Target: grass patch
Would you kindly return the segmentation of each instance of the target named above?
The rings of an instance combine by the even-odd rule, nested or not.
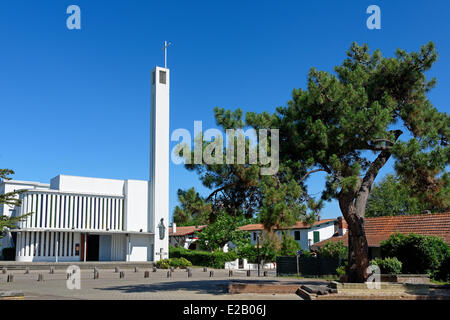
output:
[[[430,281],[432,284],[441,285],[450,285],[450,281],[442,281],[438,280],[430,279]]]

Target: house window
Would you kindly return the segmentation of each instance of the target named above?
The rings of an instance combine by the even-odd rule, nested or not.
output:
[[[257,234],[255,231],[253,234],[253,239],[255,242],[257,238]]]
[[[301,240],[300,239],[300,231],[295,231],[294,234],[294,239],[297,241]]]
[[[313,237],[314,243],[316,243],[320,241],[320,235],[319,231],[314,231],[313,233]]]

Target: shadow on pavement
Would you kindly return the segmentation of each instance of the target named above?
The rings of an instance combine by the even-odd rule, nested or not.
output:
[[[228,292],[228,285],[232,283],[257,284],[262,285],[289,285],[296,284],[300,286],[301,284],[317,285],[324,284],[323,282],[315,281],[292,281],[260,280],[231,279],[229,280],[207,280],[185,281],[175,281],[161,282],[149,284],[140,284],[132,285],[114,286],[103,288],[95,288],[96,290],[119,291],[124,293],[128,293],[172,291],[192,291],[201,294],[207,294],[220,295]]]

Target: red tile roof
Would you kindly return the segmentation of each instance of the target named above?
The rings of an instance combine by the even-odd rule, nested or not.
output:
[[[263,224],[248,224],[250,225],[245,225],[241,227],[239,227],[240,230],[249,231],[254,231],[263,230],[264,228]],[[278,228],[274,230],[296,229],[306,229],[310,228],[310,226],[302,221],[298,221],[295,225],[285,228]],[[325,219],[323,220],[317,221],[314,223],[314,227],[315,226],[329,222],[333,221],[333,222],[337,220],[335,219]]]
[[[177,226],[176,229],[176,233],[173,233],[173,230],[171,226],[169,229],[169,236],[184,236],[192,234],[205,228],[206,226],[207,225],[203,225],[199,226]]]
[[[393,234],[397,233],[408,234],[413,233],[421,235],[427,235],[441,237],[446,243],[450,245],[450,212],[446,213],[434,214],[409,215],[366,218],[365,221],[365,229],[369,247],[379,247],[381,241],[388,239]],[[342,241],[346,245],[348,245],[348,236],[346,234],[342,236],[336,236],[312,245],[319,247],[329,241],[335,242]]]

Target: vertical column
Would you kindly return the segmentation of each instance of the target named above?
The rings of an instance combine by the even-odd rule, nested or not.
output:
[[[17,238],[16,245],[18,249],[18,256],[23,256],[22,243],[22,232],[21,232],[17,234]]]
[[[79,221],[78,203],[78,197],[74,196],[73,197],[73,206],[74,224],[75,228],[80,228]]]
[[[50,256],[50,232],[47,231],[46,234],[46,250],[45,254],[46,256]]]
[[[92,197],[86,197],[86,228],[88,229],[92,229]]]
[[[98,213],[99,211],[98,198],[96,197],[93,199],[94,203],[94,229],[99,229],[99,217]]]
[[[84,253],[84,262],[88,261],[87,260],[86,253],[87,255],[87,233],[85,233],[84,236],[84,249],[83,247]]]
[[[60,232],[55,232],[55,261],[58,262],[59,258],[59,238]]]
[[[54,232],[49,232],[49,256],[54,256]]]
[[[25,194],[23,195],[22,204],[20,210],[20,215],[23,215],[27,213],[27,195]],[[28,216],[25,220],[20,222],[19,225],[22,228],[26,228],[27,226],[27,222],[29,218]]]
[[[74,222],[74,214],[73,210],[74,206],[73,199],[74,201],[73,196],[67,196],[67,200],[68,200],[66,208],[67,212],[66,221],[67,228],[70,228],[75,227]]]
[[[30,220],[29,223],[28,227],[31,228],[35,227],[34,226],[34,223],[35,215],[33,207],[33,194],[29,194],[28,196],[29,202],[28,208],[28,212],[33,212],[29,217]]]
[[[57,223],[59,219],[60,209],[60,200],[61,196],[59,195],[55,195],[54,200],[55,205],[53,221],[53,226],[54,228],[58,228]]]
[[[25,232],[24,236],[25,246],[24,252],[24,256],[29,256],[29,232]]]
[[[105,198],[100,197],[102,198],[99,198],[99,229],[104,229],[104,217],[103,210],[104,212],[103,203],[103,199]]]
[[[42,210],[41,216],[42,220],[42,228],[47,228],[48,217],[47,206],[48,195],[47,194],[43,194],[41,195],[42,201],[42,206],[41,204]]]
[[[34,212],[35,216],[35,227],[38,228],[40,227],[40,196],[39,194],[35,194],[35,208]]]

